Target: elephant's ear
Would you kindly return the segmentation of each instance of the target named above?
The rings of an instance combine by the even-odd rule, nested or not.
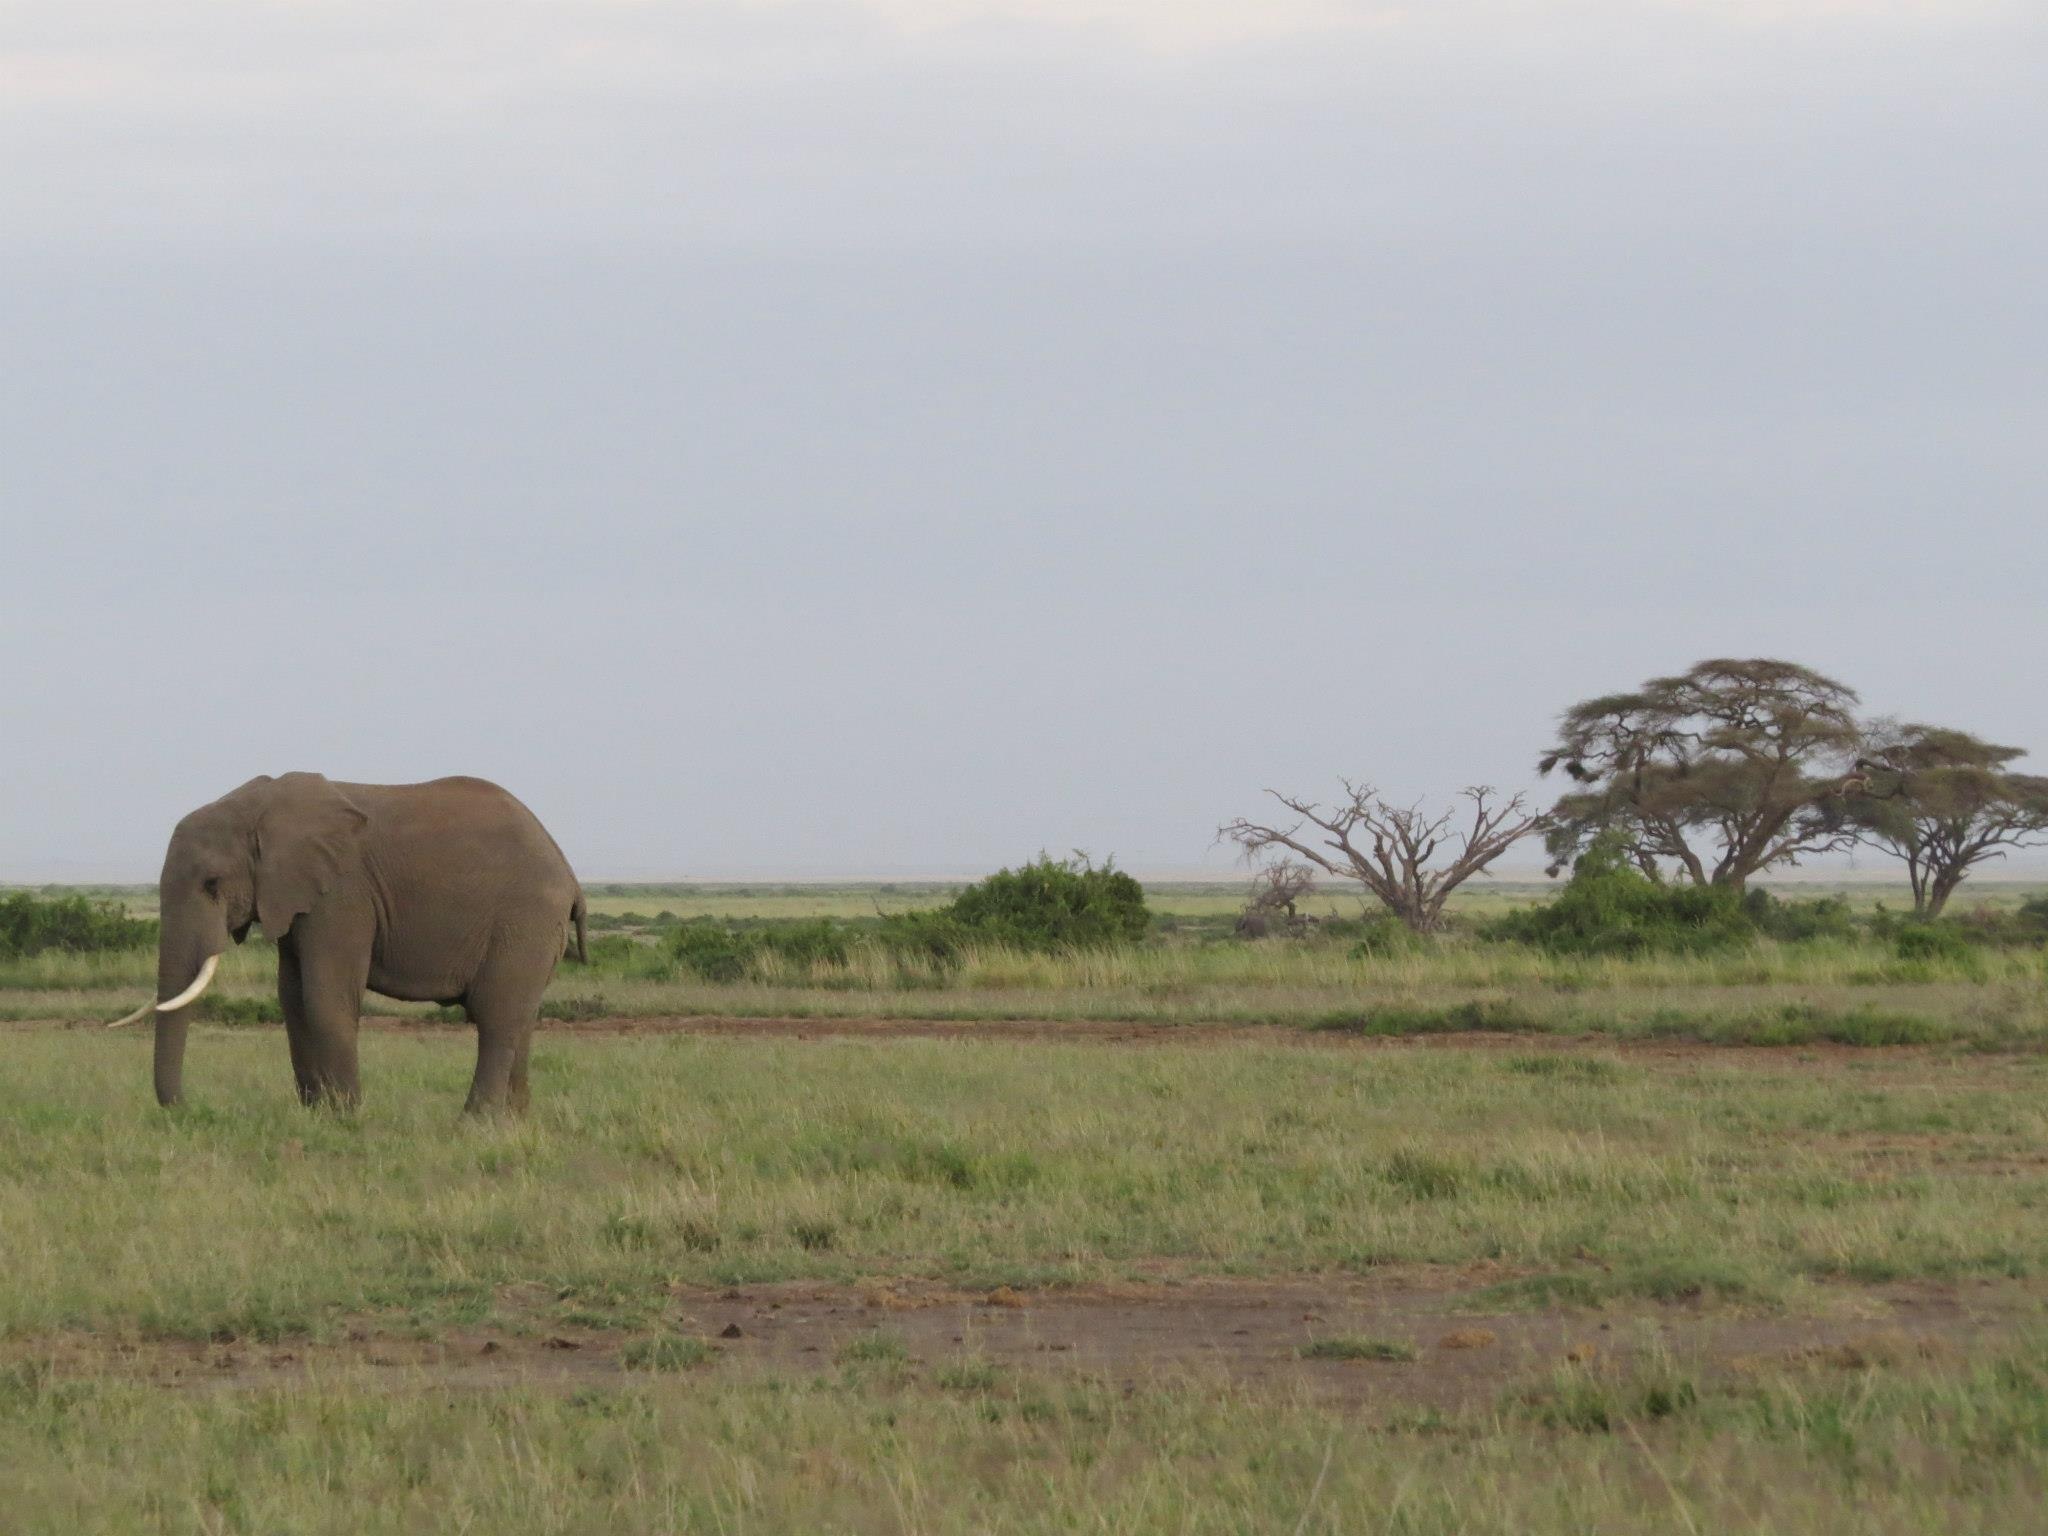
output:
[[[256,894],[258,915],[267,936],[280,939],[294,922],[359,862],[359,836],[368,816],[322,774],[291,772],[273,781],[267,805],[256,826]]]

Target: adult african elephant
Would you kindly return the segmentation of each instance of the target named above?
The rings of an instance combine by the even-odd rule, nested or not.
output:
[[[301,1101],[359,1102],[357,1035],[364,989],[403,1000],[461,1003],[479,1033],[477,1062],[466,1109],[526,1106],[528,1054],[540,1002],[573,923],[578,958],[585,954],[585,906],[580,886],[556,843],[534,815],[503,788],[478,779],[457,777],[410,785],[354,785],[302,772],[260,777],[182,818],[172,834],[162,872],[157,1000],[116,1023],[129,1025],[155,1011],[155,1092],[161,1105],[178,1103],[190,1007],[211,982],[221,954],[257,921],[277,943],[279,996]]]

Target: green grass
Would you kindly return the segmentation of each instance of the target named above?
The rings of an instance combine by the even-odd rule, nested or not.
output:
[[[1560,1276],[1588,1299],[1702,1297],[1767,1307],[1810,1301],[1817,1286],[1880,1279],[2035,1279],[2048,1273],[2048,1060],[2030,1057],[1884,1057],[1821,1072],[1790,1051],[1768,1064],[1651,1066],[1612,1056],[1591,1067],[1530,1072],[1527,1056],[1482,1052],[1345,1050],[1245,1043],[1132,1050],[1039,1044],[811,1043],[673,1036],[538,1042],[532,1113],[521,1121],[458,1123],[473,1048],[466,1036],[365,1037],[366,1108],[353,1117],[299,1109],[277,1031],[199,1029],[189,1050],[187,1107],[167,1114],[150,1103],[147,1038],[87,1031],[14,1030],[0,1087],[1,1336],[120,1327],[181,1336],[283,1337],[366,1315],[431,1329],[452,1320],[652,1327],[670,1285],[890,1275],[974,1285],[1067,1283],[1154,1275],[1366,1272],[1385,1265],[1489,1266],[1498,1279]],[[504,1314],[508,1289],[545,1298]]]
[[[571,1021],[621,1015],[919,1018],[945,1020],[1035,1019],[1289,1026],[1385,1035],[1502,1031],[1540,1035],[1597,1035],[1765,1045],[1973,1043],[2010,1050],[2048,1048],[2048,960],[2032,949],[1991,951],[1954,960],[1901,961],[1881,946],[1868,942],[1768,945],[1710,957],[1567,960],[1514,946],[1455,942],[1417,953],[1359,957],[1343,944],[1170,942],[1084,955],[1027,955],[999,948],[970,952],[958,968],[920,973],[862,951],[847,965],[791,969],[770,963],[749,980],[717,985],[676,974],[655,945],[635,945],[631,965],[562,966],[543,1005],[546,1018]],[[0,1019],[105,1019],[129,1010],[153,986],[153,956],[139,953],[42,956],[0,967]],[[229,953],[200,1015],[217,1023],[275,1023],[275,958],[270,946],[254,941]],[[371,999],[373,1012],[454,1019],[456,1013]]]
[[[986,1392],[994,1390],[1001,1384],[1003,1377],[999,1368],[987,1360],[971,1356],[942,1362],[933,1371],[932,1384],[942,1390],[958,1392]]]
[[[1872,1286],[2037,1288],[2048,1271],[2048,993],[2037,952],[1905,963],[1878,944],[1769,945],[1709,959],[1567,962],[1492,944],[1360,958],[1339,942],[1216,944],[1185,933],[1135,950],[1055,958],[988,950],[924,979],[827,967],[713,987],[658,973],[563,967],[550,1011],[1146,1020],[1191,1025],[1190,1042],[1139,1049],[1042,1043],[541,1036],[526,1119],[459,1122],[474,1047],[467,1029],[364,1037],[365,1108],[308,1114],[294,1103],[265,945],[232,952],[190,1048],[184,1110],[152,1105],[147,1032],[8,1028],[0,1091],[0,1524],[12,1531],[687,1531],[1616,1533],[1680,1529],[1871,1532],[2032,1530],[2048,1476],[2048,1345],[2003,1333],[1972,1352],[1876,1358],[1852,1368],[1631,1356],[1486,1361],[1502,1375],[1469,1407],[1427,1406],[1443,1353],[1364,1333],[1313,1340],[1297,1373],[1392,1398],[1338,1408],[1282,1374],[1263,1387],[1193,1374],[1114,1380],[961,1354],[920,1362],[894,1330],[860,1333],[796,1371],[697,1338],[679,1287],[920,1279],[971,1290],[1220,1276],[1405,1276],[1441,1295],[1446,1318],[1531,1308],[1620,1335],[1638,1316],[1861,1317],[1885,1305]],[[506,1377],[458,1391],[434,1375],[350,1363],[348,1331],[439,1339],[458,1327],[535,1340],[565,1329],[606,1331],[560,1384]],[[77,1343],[94,1338],[336,1345],[338,1362],[266,1385],[170,1390]],[[148,955],[47,956],[0,970],[0,1009],[17,1018],[113,1016],[147,991]],[[1524,1034],[1511,1050],[1399,1048],[1345,1036]],[[1777,1046],[1772,1054],[1622,1050],[1622,1040]],[[1297,1026],[1203,1042],[1205,1022]]]
[[[1162,932],[1148,943],[1080,953],[1033,954],[993,945],[970,949],[950,963],[856,943],[843,961],[804,961],[767,951],[751,957],[739,980],[707,983],[680,965],[657,934],[606,934],[599,963],[561,966],[544,1002],[544,1017],[569,1022],[619,1016],[890,1017],[954,1021],[1029,1020],[1283,1026],[1384,1036],[1487,1032],[1789,1046],[1965,1043],[1995,1049],[2048,1050],[2048,955],[2028,947],[1975,949],[1908,959],[1871,936],[1790,944],[1765,941],[1709,955],[1575,958],[1455,935],[1430,945],[1371,954],[1344,936],[1245,943],[1226,936],[1241,884],[1156,886]],[[855,919],[942,902],[956,887],[935,884],[812,886],[762,884],[592,888],[594,911],[770,922],[821,915]],[[126,1012],[153,987],[154,955],[141,950],[107,954],[47,954],[0,965],[0,1019],[106,1019]],[[209,1022],[258,1026],[278,1022],[274,950],[259,939],[229,953],[199,1015]],[[1459,910],[1468,920],[1549,894],[1555,887],[1504,882],[1462,893]],[[2034,887],[2019,883],[1974,889],[1971,900],[2009,907]],[[456,1021],[460,1012],[370,999],[373,1011]],[[1317,903],[1335,912],[1353,905],[1327,894]],[[114,893],[135,904],[147,900],[147,890]],[[1884,887],[1852,887],[1864,903]]]
[[[2037,1343],[1939,1365],[1714,1381],[1667,1360],[1615,1375],[1581,1367],[1535,1378],[1474,1409],[1334,1413],[1310,1397],[1195,1379],[1131,1389],[1081,1376],[934,1392],[920,1379],[694,1376],[575,1391],[520,1387],[478,1394],[359,1372],[274,1390],[175,1392],[25,1369],[0,1382],[0,1450],[13,1532],[111,1533],[152,1530],[390,1533],[470,1529],[544,1532],[871,1531],[1047,1536],[1057,1532],[1191,1533],[1277,1532],[1617,1536],[1651,1530],[1908,1533],[2035,1530],[2048,1469],[2048,1354]]]
[[[838,1358],[841,1364],[864,1365],[901,1365],[908,1361],[908,1349],[899,1335],[884,1330],[876,1329],[859,1335],[847,1341],[839,1351]]]

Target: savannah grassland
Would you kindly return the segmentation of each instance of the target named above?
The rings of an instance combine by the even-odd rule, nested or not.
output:
[[[1910,960],[1867,938],[1648,960],[1570,961],[1473,941],[1376,955],[1333,940],[1230,942],[1231,893],[1155,891],[1161,938],[1095,957],[975,953],[951,970],[771,963],[724,984],[663,971],[653,944],[559,974],[525,1119],[458,1123],[471,1037],[419,1009],[365,1032],[366,1107],[351,1117],[298,1109],[277,1030],[261,1022],[270,958],[255,944],[231,957],[217,1021],[194,1031],[184,1110],[152,1105],[146,1036],[64,1025],[127,1010],[151,980],[147,954],[35,958],[0,976],[8,1058],[0,1095],[0,1529],[74,1531],[2035,1531],[2048,1485],[2048,974],[2038,948]],[[902,892],[599,891],[600,936],[637,935],[625,913],[789,918],[807,901],[865,914]]]

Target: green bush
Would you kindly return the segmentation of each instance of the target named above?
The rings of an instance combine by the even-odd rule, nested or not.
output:
[[[1760,932],[1741,895],[1726,887],[1666,884],[1653,880],[1629,862],[1622,842],[1603,835],[1581,854],[1563,891],[1549,902],[1507,913],[1483,925],[1484,937],[1535,945],[1557,954],[1590,955],[1696,952],[1739,945],[1754,940]]]
[[[842,965],[847,961],[857,938],[855,932],[845,924],[824,918],[777,923],[756,930],[754,935],[761,949],[796,964],[807,965],[820,963]]]
[[[669,938],[670,953],[680,965],[702,979],[715,982],[737,981],[745,975],[753,958],[762,946],[756,933],[739,931],[710,919],[683,924]]]
[[[667,952],[677,964],[706,981],[729,982],[744,978],[758,956],[772,956],[802,967],[817,964],[844,965],[861,939],[853,926],[823,918],[741,925],[703,919],[682,924],[669,933]]]
[[[1356,939],[1349,952],[1353,959],[1381,958],[1412,953],[1425,947],[1427,940],[1390,913],[1379,913],[1357,921],[1355,927]],[[1338,926],[1332,922],[1326,929]]]
[[[861,951],[882,951],[906,967],[913,960],[950,968],[966,948],[979,942],[1035,951],[1099,947],[1143,939],[1151,922],[1140,883],[1107,863],[1099,869],[1082,857],[1060,862],[1042,857],[1015,870],[1006,869],[959,893],[947,906],[854,921],[827,919],[744,921],[695,920],[675,925],[658,949],[615,934],[591,942],[592,961],[614,971],[628,967],[632,952],[652,953],[702,979],[721,983],[741,980],[765,957],[799,968],[846,965]],[[904,980],[930,979],[930,969],[910,966]]]
[[[1944,921],[1954,926],[1975,947],[2036,948],[2048,940],[2048,898],[2035,897],[2010,910],[1997,908],[1982,903],[1947,917]]]
[[[961,951],[971,937],[945,910],[915,910],[882,917],[875,930],[876,940],[886,948],[902,956],[917,956],[942,964],[950,964],[958,960]]]
[[[1969,960],[1976,950],[1967,933],[1955,925],[1937,922],[1903,922],[1894,930],[1893,941],[1895,952],[1901,960]]]
[[[0,897],[0,958],[22,958],[47,951],[86,952],[121,950],[155,945],[159,927],[155,921],[129,918],[116,902],[91,900],[79,895],[42,898],[23,891]]]
[[[677,958],[666,946],[646,942],[627,934],[605,934],[590,940],[587,947],[590,968],[604,974],[622,979],[661,981],[673,979],[678,968]]]
[[[1741,904],[1744,915],[1766,936],[1786,943],[1826,939],[1854,939],[1860,932],[1849,902],[1841,896],[1801,899],[1781,899],[1761,887],[1746,891]]]
[[[1098,869],[1084,856],[1058,861],[1044,855],[1014,870],[1006,868],[959,893],[941,913],[968,939],[1001,943],[1020,949],[1042,951],[1109,946],[1144,939],[1151,921],[1141,884],[1108,862]]]

